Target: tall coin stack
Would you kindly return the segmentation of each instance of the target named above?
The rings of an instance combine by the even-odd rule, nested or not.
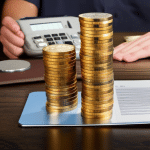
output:
[[[77,87],[76,68],[76,58],[75,47],[72,45],[62,44],[58,44],[60,45],[51,45],[43,48],[43,59],[45,70],[45,84],[47,100],[46,105],[47,111],[51,113],[52,112],[63,112],[72,110],[76,107],[78,102],[77,93]]]
[[[114,81],[113,74],[113,30],[112,25],[113,21],[113,17],[111,14],[105,13],[87,13],[83,14],[80,14],[79,17],[81,33],[81,42],[80,57],[81,63],[82,85],[82,106],[81,110],[82,116],[86,118],[97,119],[97,118],[102,121],[106,120],[105,121],[110,119],[112,114],[113,102],[113,85]]]

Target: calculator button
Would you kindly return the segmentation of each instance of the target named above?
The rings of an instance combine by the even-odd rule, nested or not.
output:
[[[77,45],[81,43],[80,39],[75,39],[77,40],[73,40],[74,44]]]
[[[70,36],[72,37],[70,38],[74,39],[78,39],[79,38],[77,34],[75,34]]]
[[[47,46],[47,43],[37,43],[38,48],[39,47],[43,47]]]
[[[42,36],[38,36],[34,37],[34,39],[40,39],[41,37]]]
[[[64,40],[62,39],[67,39],[67,36],[62,36],[61,39]]]
[[[60,37],[54,37],[54,40],[60,40]]]
[[[46,38],[51,37],[51,35],[49,34],[43,36]]]
[[[72,45],[74,44],[70,41],[64,41],[65,44],[69,44]]]
[[[54,42],[48,42],[49,45],[54,45],[56,43]]]
[[[46,38],[47,41],[53,41],[53,38]]]
[[[53,37],[58,36],[58,34],[52,34]]]
[[[64,42],[60,40],[56,41],[56,44],[64,44]]]
[[[59,36],[65,36],[65,33],[59,33]]]
[[[33,41],[38,42],[44,42],[44,41],[41,37],[40,39],[36,39]]]

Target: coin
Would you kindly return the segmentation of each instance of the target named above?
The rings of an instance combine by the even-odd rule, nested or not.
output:
[[[79,19],[80,24],[83,25],[81,24],[86,24],[95,25],[93,24],[98,25],[105,25],[103,24],[107,25],[113,22],[113,19],[112,19],[105,21],[95,21],[97,22],[93,21],[86,21],[83,19]]]
[[[50,106],[46,104],[46,108],[49,113],[57,112],[60,113],[68,111],[70,111],[76,108],[78,103],[77,102],[75,103],[64,108],[65,107],[60,108],[56,107],[51,107],[53,106],[49,107]]]
[[[80,34],[80,38],[84,40],[91,41],[92,40],[93,41],[98,40],[99,41],[104,40],[108,40],[113,38],[113,33],[111,32],[112,33],[105,34],[101,36],[95,36],[91,37],[93,36],[88,36],[88,35],[87,33],[85,37],[85,34],[84,36]]]
[[[81,19],[87,21],[93,21],[91,22],[96,21],[94,22],[105,21],[112,20],[113,18],[112,14],[107,13],[103,13],[95,12],[93,13],[87,13],[81,14],[79,15],[79,19]]]
[[[105,34],[109,33],[113,31],[112,27],[111,29],[107,30],[95,30],[89,31],[91,30],[86,30],[82,29],[81,32],[82,35],[89,34],[94,35],[98,35]]]
[[[59,44],[57,45],[53,45],[47,46],[43,48],[43,53],[53,55],[62,55],[63,56],[67,54],[67,55],[73,53],[75,53],[75,46],[74,45],[64,44]]]

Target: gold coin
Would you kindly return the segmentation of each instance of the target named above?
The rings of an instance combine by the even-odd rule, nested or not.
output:
[[[97,82],[95,83],[99,82],[103,84],[104,83],[105,83],[110,80],[114,80],[114,77],[112,76],[104,78],[98,77],[89,78],[88,76],[83,76],[82,74],[82,81],[83,79],[85,83],[88,82]]]
[[[86,99],[83,97],[82,96],[82,101],[83,103],[86,102],[89,104],[97,105],[101,105],[111,103],[111,101],[113,105],[113,97],[112,96],[110,97],[108,99],[108,97],[104,99],[100,99],[100,98],[96,100],[91,99],[93,100]],[[88,96],[88,98],[89,98],[89,97]]]
[[[92,40],[93,41],[98,40],[99,41],[104,40],[108,40],[113,38],[113,32],[112,32],[108,34],[104,34],[103,36],[95,36],[91,37],[93,36],[88,36],[88,33],[85,37],[85,34],[84,36],[80,34],[81,41],[83,39],[84,40],[91,41]]]
[[[86,100],[82,98],[82,107],[83,107],[90,110],[94,110],[105,109],[111,107],[112,109],[113,106],[113,104],[114,102],[112,98],[111,102],[109,99],[108,103],[102,103],[100,100],[99,104],[97,100],[95,104],[95,101],[92,101],[92,103],[89,103],[89,101],[86,101]]]
[[[78,76],[75,74],[71,76],[66,77],[66,76],[59,77],[55,76],[52,76],[48,74],[44,74],[45,77],[51,80],[62,81],[63,80],[67,81],[65,80],[71,80],[75,78],[76,77]]]
[[[109,124],[110,122],[110,120],[111,116],[107,116],[109,117],[104,119],[106,120],[104,120],[97,118],[83,118],[83,122],[86,124]]]
[[[61,96],[62,95],[73,93],[75,91],[77,91],[77,87],[75,88],[71,89],[73,90],[65,91],[56,91],[58,92],[50,90],[46,88],[46,93],[57,95]]]
[[[55,99],[58,100],[56,99],[62,100],[72,97],[76,95],[77,95],[77,91],[75,91],[75,92],[61,96],[57,95],[52,94],[54,95],[47,93],[46,92],[47,96],[48,97],[51,99]]]
[[[93,85],[89,83],[88,84],[83,82],[85,81],[83,79],[82,85],[90,88],[99,88],[100,90],[100,87],[102,91],[105,91],[111,89],[113,87],[114,83],[113,80],[111,83],[104,85]]]
[[[113,36],[113,30],[112,32],[101,34],[83,34],[81,33],[82,36],[84,36],[84,38],[103,38],[101,39],[105,38],[103,39],[108,39]]]
[[[111,110],[113,108],[113,104],[112,106],[103,108],[95,109],[95,107],[86,107],[83,103],[82,106],[81,110],[88,113],[97,113],[95,114],[100,113],[101,113]]]
[[[114,80],[114,77],[112,76],[109,78],[99,78],[101,77],[98,78],[94,77],[89,79],[88,77],[84,76],[82,76],[82,81],[84,81],[85,83],[88,82],[94,83],[92,82],[96,83],[94,82],[98,83],[98,82],[102,84],[105,83],[110,80]]]
[[[46,108],[49,113],[55,113],[53,112],[57,113],[55,112],[60,113],[73,110],[77,107],[78,103],[74,103],[74,104],[69,106],[66,108],[57,109],[52,107],[48,107],[46,104]]]
[[[95,25],[99,25],[103,24],[101,25],[106,24],[106,25],[112,23],[113,21],[113,19],[112,19],[105,21],[95,21],[97,22],[93,21],[86,21],[82,19],[79,19],[80,24],[88,24],[92,25],[97,24]]]
[[[83,94],[82,93],[82,98],[86,100],[86,101],[92,101],[91,104],[92,102],[96,103],[97,102],[103,104],[104,103],[105,104],[109,102],[111,100],[112,100],[113,97],[112,94],[104,96],[106,95],[104,94],[103,93],[102,97],[95,97],[97,98],[93,97],[90,97]],[[89,103],[90,103],[91,102],[89,102]]]
[[[107,40],[102,41],[104,42],[100,41],[91,41],[81,40],[82,45],[86,45],[90,46],[97,45],[102,45],[100,46],[105,45],[113,45],[113,40],[111,39]]]
[[[64,74],[69,73],[76,73],[76,65],[68,67],[64,67],[64,68],[56,66],[58,67],[56,68],[53,67],[55,66],[49,66],[51,67],[47,66],[44,65],[45,71],[46,72],[51,74],[52,72],[54,74],[61,73],[62,77],[63,76],[62,71]]]
[[[85,84],[92,85],[105,85],[110,83],[114,80],[112,79],[113,80],[103,81],[103,83],[100,79],[99,81],[97,77],[97,80],[91,80],[93,79],[89,80],[84,80],[83,78],[82,82]]]
[[[45,84],[47,87],[52,88],[55,90],[56,89],[65,89],[63,90],[76,86],[77,84],[77,80],[75,80],[75,82],[69,85],[61,86],[53,86],[46,83]]]
[[[98,74],[92,76],[92,74],[88,75],[90,74],[83,74],[82,72],[82,79],[85,80],[101,80],[102,81],[109,80],[114,78],[114,74],[113,73],[111,74],[103,75],[101,76]]]
[[[82,94],[88,97],[93,97],[99,99],[99,98],[103,98],[107,99],[111,97],[113,94],[113,90],[112,92],[108,92],[113,89],[112,85],[111,87],[107,87],[103,88],[95,87],[100,90],[96,91],[93,90],[92,92],[92,90],[88,91],[87,89],[89,88],[86,88],[82,89]],[[84,85],[83,87],[85,87]]]
[[[92,44],[82,43],[81,41],[81,48],[84,47],[86,47],[88,49],[103,49],[101,50],[105,49],[109,49],[114,46],[112,45],[114,44],[110,45],[105,44],[107,45],[103,44]]]
[[[72,57],[76,56],[75,50],[73,53],[68,54],[64,55],[66,54],[62,55],[53,55],[46,53],[43,52],[43,58],[45,58],[49,59],[47,58],[52,59],[63,59]]]
[[[103,116],[108,115],[112,113],[112,109],[110,109],[110,110],[99,113],[95,113],[84,111],[86,110],[81,109],[81,112],[84,112],[84,114],[96,116]]]
[[[106,54],[104,55],[93,56],[85,55],[81,52],[80,53],[80,59],[84,60],[93,61],[105,61],[103,60],[109,61],[110,59],[110,62],[113,58],[113,54],[111,53],[110,55],[109,52],[107,56]]]
[[[100,64],[90,63],[86,63],[86,61],[84,61],[82,62],[81,60],[81,65],[85,65],[89,67],[108,67],[113,65],[113,62],[111,62]]]
[[[58,81],[52,81],[45,77],[44,77],[46,84],[56,86],[62,86],[69,85],[75,82],[77,79],[75,77],[73,80],[69,81],[60,81],[62,82]]]
[[[114,82],[115,81],[111,80],[107,83],[105,84],[97,83],[85,82],[85,80],[82,81],[82,82],[84,86],[91,88],[96,87],[101,88],[103,90],[112,88],[114,84]]]
[[[98,78],[105,79],[111,76],[112,75],[113,77],[113,72],[104,73],[102,74],[103,73],[100,74],[99,72],[89,73],[81,71],[81,75],[85,78],[93,79],[91,78],[93,77],[94,78]]]
[[[105,61],[101,60],[86,60],[82,58],[81,60],[80,58],[81,63],[90,65],[94,64],[92,65],[100,65],[112,62],[113,60],[113,58],[112,58],[109,60],[103,60]]]
[[[75,53],[75,46],[74,45],[64,44],[58,44],[56,45],[50,45],[43,48],[43,53],[53,55],[64,55],[68,54]]]
[[[95,47],[97,48],[92,47],[88,47],[84,46],[81,45],[81,50],[89,53],[104,53],[111,52],[115,49],[111,46],[107,48],[103,48]]]
[[[86,68],[81,67],[81,71],[83,71],[85,73],[91,73],[89,74],[94,73],[95,73],[95,72],[100,74],[103,73],[101,74],[109,73],[113,72],[113,68],[102,70],[95,70],[97,71],[93,70],[95,71],[89,69],[88,67]]]
[[[58,104],[62,102],[68,102],[74,100],[78,98],[78,95],[76,95],[72,97],[70,97],[66,99],[60,99],[62,100],[56,99],[52,99],[48,97],[48,94],[47,96],[47,101],[51,103],[54,103]]]
[[[112,112],[112,110],[107,111],[109,112],[97,113],[87,113],[83,111],[81,111],[81,115],[86,118],[94,118],[95,119],[96,118],[104,120],[106,120],[110,118],[111,118]]]
[[[86,24],[83,24],[83,27],[81,23],[80,25],[80,30],[93,31],[98,31],[109,30],[113,28],[113,24],[109,23],[111,24],[105,25],[99,25],[101,26],[97,25],[89,25],[88,23],[86,28]],[[91,27],[88,27],[89,26]],[[97,27],[94,27],[95,26]]]
[[[58,93],[62,94],[66,93],[70,93],[75,90],[77,90],[77,86],[75,86],[70,88],[69,88],[65,90],[63,89],[54,89],[46,87],[45,90],[49,92],[47,93],[60,94]]]
[[[71,68],[75,66],[76,66],[76,62],[71,62],[73,63],[68,64],[64,62],[65,63],[61,62],[63,63],[54,63],[56,64],[52,63],[52,64],[48,62],[49,63],[45,62],[47,63],[44,63],[44,66],[47,68],[54,68],[55,69],[60,68],[62,71],[63,69],[62,68],[64,68],[64,70],[69,68]]]
[[[81,49],[80,50],[80,54],[83,55],[91,57],[97,57],[95,56],[99,57],[106,56],[113,54],[113,51],[103,52],[105,53],[97,52],[93,53],[95,52],[92,53],[87,51],[85,51]]]
[[[101,31],[97,30],[90,31],[88,30],[83,30],[83,29],[80,31],[83,36],[86,34],[90,34],[95,36],[96,35],[101,35],[109,33],[113,31],[112,27],[111,29],[107,30],[99,30]]]
[[[109,88],[108,90],[104,90],[101,88],[96,88],[86,87],[86,86],[82,84],[83,89],[82,90],[83,95],[85,93],[87,93],[89,96],[91,92],[93,94],[91,95],[96,94],[104,94],[102,95],[100,96],[102,97],[106,96],[104,97],[111,96],[113,93],[113,87]],[[89,95],[88,93],[89,91]]]
[[[78,99],[75,99],[74,101],[70,103],[70,105],[63,106],[59,105],[53,105],[52,103],[48,102],[46,102],[47,107],[55,109],[64,109],[70,107],[75,104],[78,103]]]
[[[47,100],[49,107],[53,106],[51,107],[60,107],[58,108],[71,105],[77,102],[78,101],[77,97],[76,99],[74,99],[70,101],[59,101],[59,103],[52,102],[48,102]]]
[[[112,14],[107,13],[103,13],[95,12],[93,13],[84,13],[79,15],[79,19],[87,21],[92,21],[90,22],[96,21],[94,22],[105,21],[112,20],[113,18]]]
[[[98,28],[96,29],[102,28],[102,29],[106,27],[110,27],[111,26],[112,28],[113,24],[114,23],[104,24],[88,24],[80,23],[81,25],[82,26],[86,28]]]
[[[57,59],[48,57],[43,57],[43,61],[46,62],[44,61],[53,62],[68,62],[75,61],[76,60],[76,56],[72,56],[74,57],[61,58],[58,59],[57,57]]]
[[[93,66],[93,67],[86,66],[86,64],[81,64],[81,68],[85,69],[85,70],[98,71],[108,70],[109,69],[113,69],[113,65],[108,66],[104,67],[97,67]]]

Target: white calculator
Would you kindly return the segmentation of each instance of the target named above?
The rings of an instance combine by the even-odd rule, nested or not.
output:
[[[75,45],[76,54],[76,58],[79,59],[80,43],[80,26],[78,17],[74,17],[70,16],[72,17],[58,17],[52,18],[54,17],[45,18],[23,19],[17,20],[17,22],[24,33],[25,35],[25,40],[24,49],[26,54],[30,56],[37,57],[42,57],[42,51],[43,47],[50,45],[57,44],[68,44]]]

